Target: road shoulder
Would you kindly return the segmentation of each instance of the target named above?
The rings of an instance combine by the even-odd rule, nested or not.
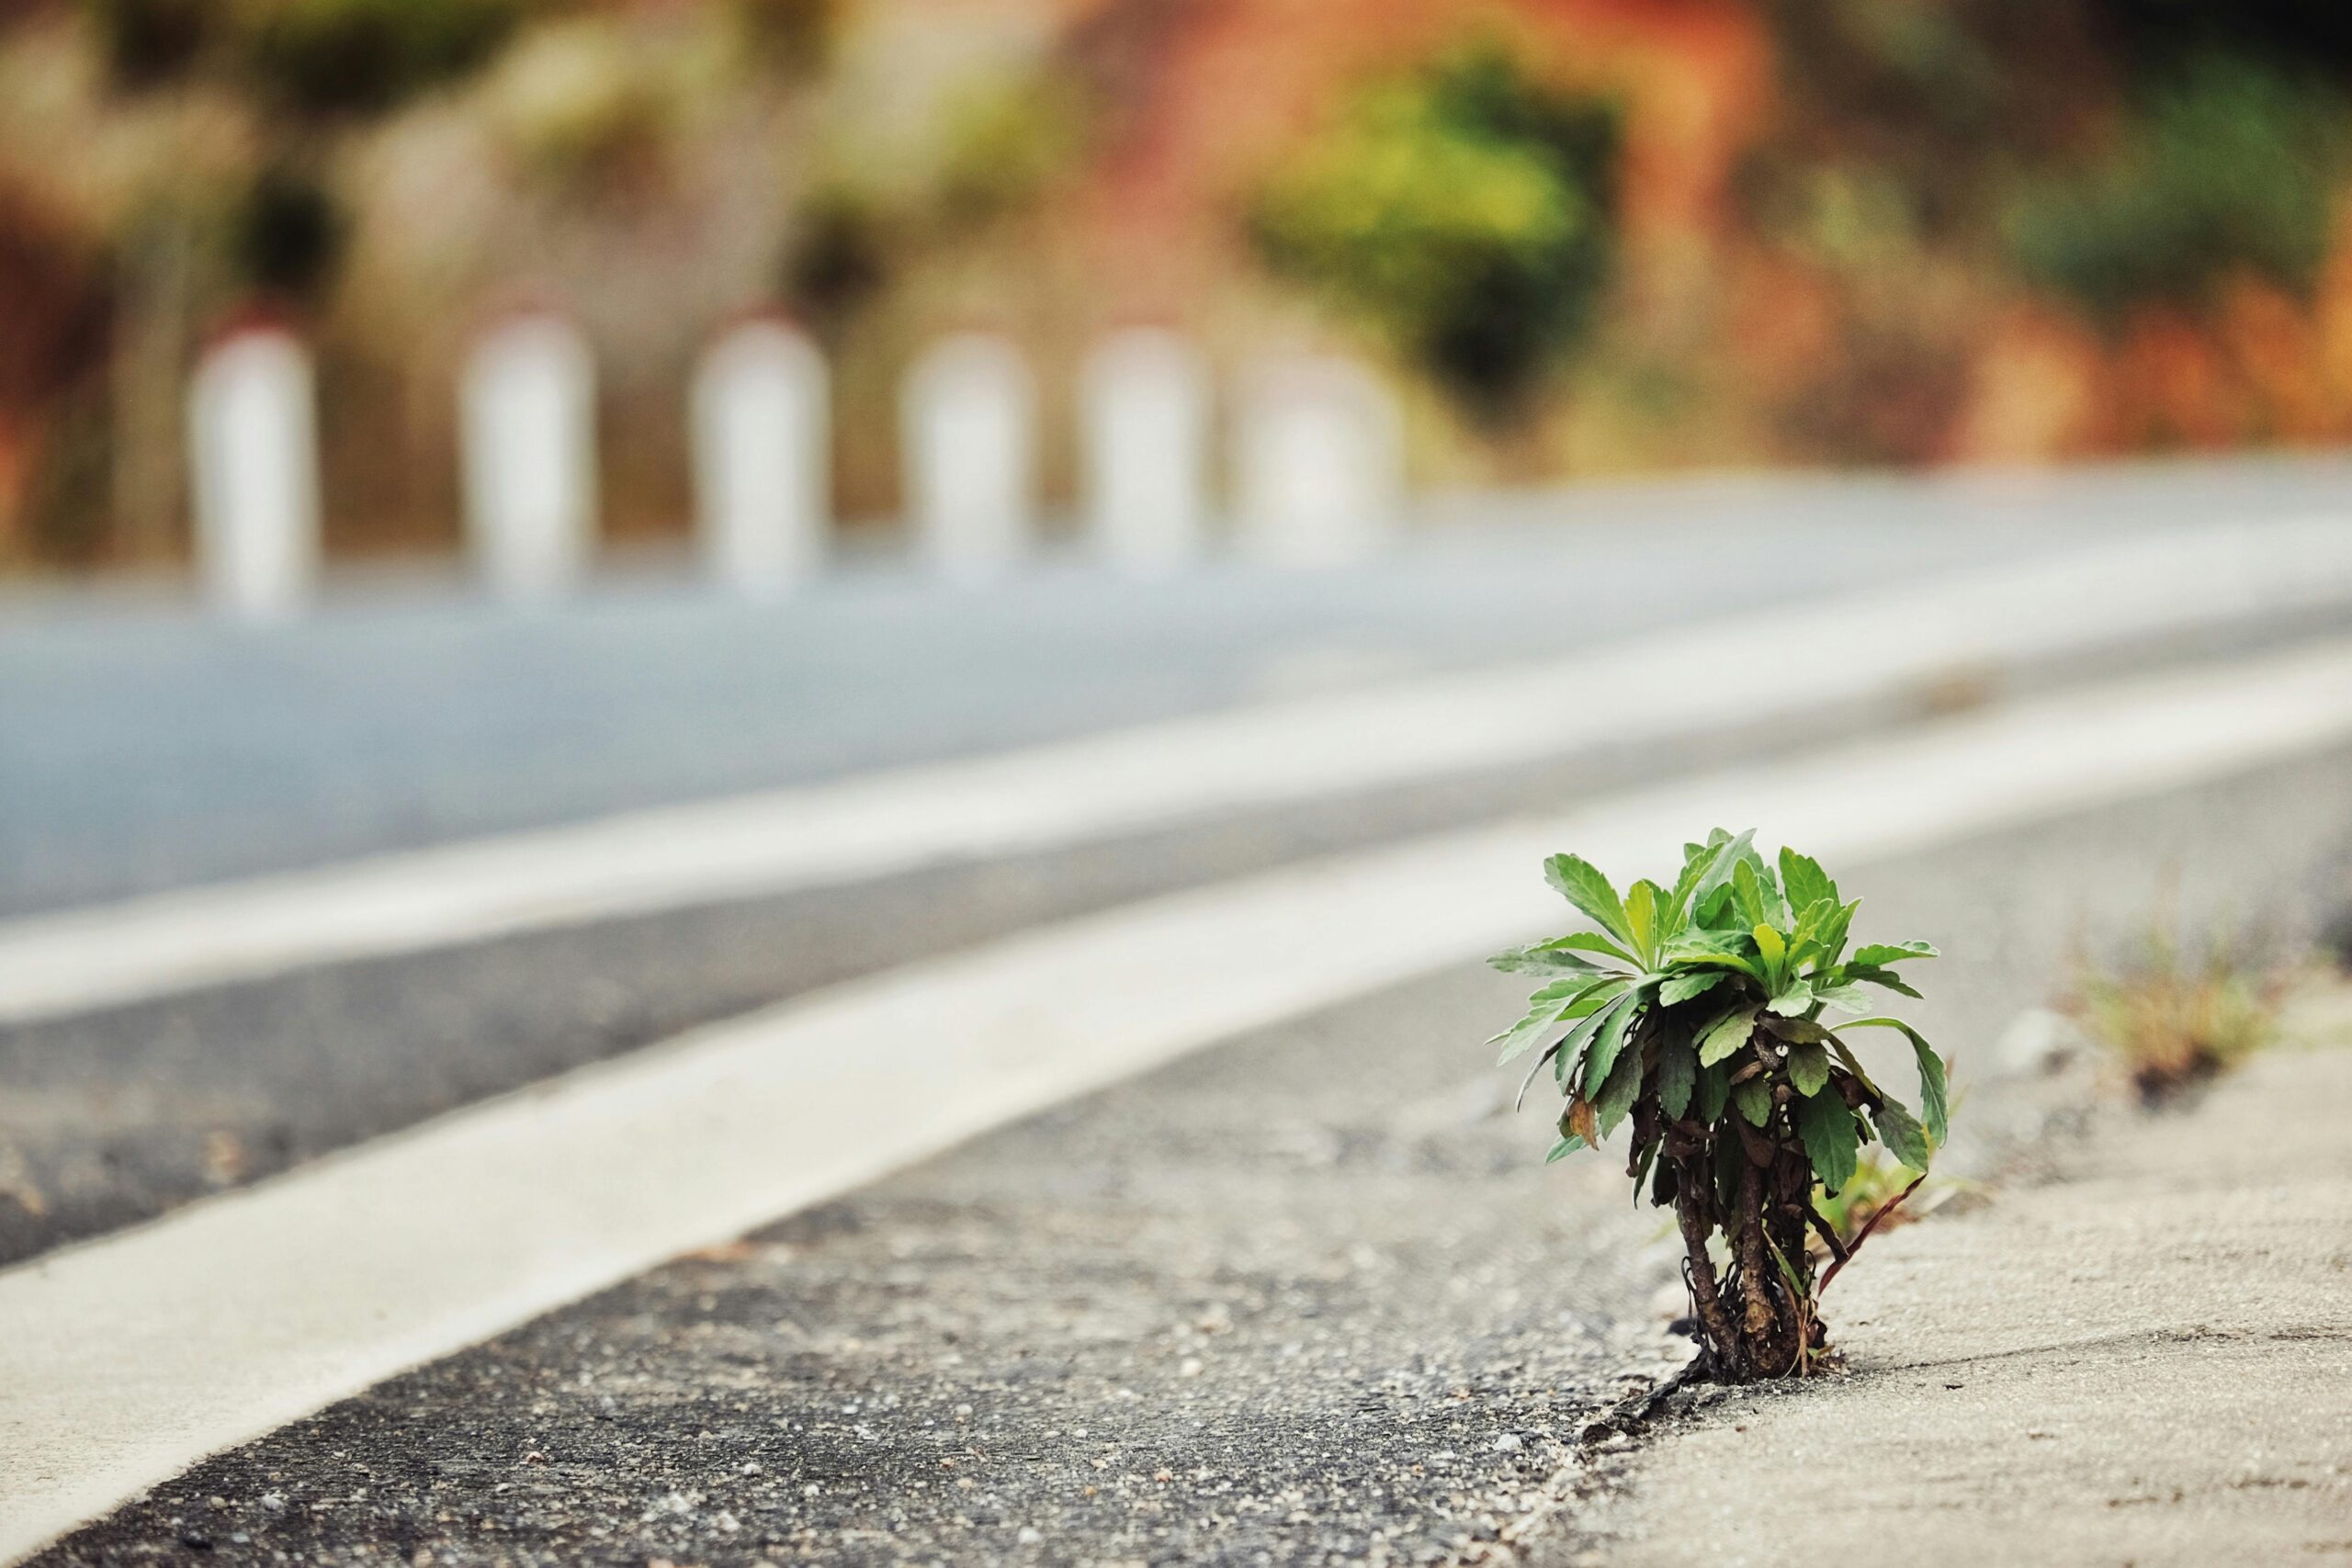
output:
[[[2052,1179],[1879,1238],[1826,1308],[1849,1357],[1845,1372],[1811,1384],[1699,1394],[1615,1472],[1572,1535],[1536,1544],[1537,1559],[1618,1564],[1861,1561],[1897,1551],[1907,1563],[2352,1562],[2352,1140],[2343,1135],[2342,1107],[2352,1099],[2352,1033],[2339,1010],[2331,1048],[2273,1051],[2183,1111],[2103,1114],[2083,1144],[2059,1156]]]

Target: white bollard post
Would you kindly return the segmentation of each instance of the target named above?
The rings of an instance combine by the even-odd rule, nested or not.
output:
[[[199,573],[207,598],[231,615],[255,621],[281,618],[301,610],[313,592],[320,557],[320,494],[312,368],[306,348],[291,333],[276,327],[247,327],[225,338],[203,355],[190,385],[188,432],[194,529]]]
[[[1401,418],[1389,393],[1368,370],[1351,361],[1329,355],[1260,364],[1244,378],[1234,423],[1237,538],[1244,552],[1272,564],[1313,567],[1343,564],[1374,556],[1392,537],[1401,520],[1403,495]]]
[[[956,580],[980,581],[1000,575],[1025,558],[1031,549],[1035,504],[1034,467],[1035,388],[1026,367],[1012,344],[989,334],[962,333],[936,344],[910,372],[904,389],[901,412],[907,503],[921,552],[935,567]]]
[[[829,530],[830,427],[828,374],[823,359],[804,334],[780,320],[759,318],[731,328],[707,351],[697,369],[691,397],[692,446],[702,546],[713,572],[729,587],[755,597],[774,597],[812,573],[823,563]]]
[[[1114,565],[1138,573],[1165,572],[1197,558],[1205,538],[1211,378],[1204,356],[1181,335],[1162,329],[1133,328],[1115,333],[1093,350],[1080,374],[1082,453],[1090,524],[1096,546]]]
[[[511,316],[492,327],[476,345],[464,368],[460,394],[460,434],[465,508],[470,544],[490,583],[503,596],[522,601],[546,600],[567,591],[581,575],[592,552],[595,522],[594,370],[592,352],[575,327],[552,312],[533,312]]]

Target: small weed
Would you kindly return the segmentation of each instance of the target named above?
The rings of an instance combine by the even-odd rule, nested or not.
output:
[[[2132,953],[2108,967],[2081,961],[2069,1010],[2146,1103],[2158,1104],[2234,1066],[2278,1038],[2281,1006],[2291,977],[2290,967],[2266,955],[2262,943],[2243,934],[2219,933],[2193,946],[2183,943],[2168,919],[2154,923]]]
[[[1892,1016],[1871,1016],[1871,988],[1918,997],[1896,967],[1937,956],[1926,942],[1848,943],[1856,909],[1815,861],[1783,848],[1775,864],[1754,849],[1752,834],[1720,831],[1688,845],[1671,886],[1639,880],[1623,894],[1591,863],[1565,853],[1545,862],[1545,877],[1595,928],[1496,956],[1496,967],[1544,978],[1525,1017],[1493,1038],[1504,1063],[1534,1053],[1521,1093],[1549,1075],[1564,1100],[1551,1160],[1600,1145],[1619,1124],[1632,1124],[1625,1167],[1637,1192],[1675,1212],[1686,1252],[1684,1274],[1705,1374],[1727,1382],[1806,1374],[1829,1348],[1817,1302],[1877,1224],[1918,1185],[1881,1200],[1846,1241],[1814,1206],[1816,1191],[1845,1192],[1873,1141],[1911,1170],[1924,1170],[1948,1131],[1947,1065],[1915,1029]],[[1899,1034],[1919,1076],[1919,1117],[1866,1073],[1854,1047],[1865,1030]],[[1816,1276],[1808,1235],[1821,1232],[1832,1262]]]

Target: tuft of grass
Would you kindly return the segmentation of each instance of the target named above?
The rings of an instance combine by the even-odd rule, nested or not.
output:
[[[2241,933],[2217,933],[2199,944],[2184,944],[2167,921],[2154,924],[2133,953],[2109,966],[2081,962],[2068,1010],[2147,1104],[2159,1104],[2235,1066],[2278,1038],[2281,1007],[2290,980],[2290,969],[2265,953],[2262,943]]]

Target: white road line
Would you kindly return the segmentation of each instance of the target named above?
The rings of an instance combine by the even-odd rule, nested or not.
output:
[[[1535,874],[1540,854],[1573,845],[1620,875],[1668,864],[1682,838],[1711,824],[1757,825],[1843,864],[2230,773],[2352,739],[2352,640],[2279,658],[2099,689],[1903,732],[1796,761],[1681,782],[1543,819],[1449,833],[1130,906],[816,994],[472,1109],[0,1275],[0,1557],[23,1552],[203,1457],[672,1258],[854,1187],[1011,1119],[1215,1042],[1561,926],[1564,911]]]
[[[1657,637],[1549,662],[1427,679],[1374,691],[1272,704],[989,757],[671,808],[0,923],[0,1023],[28,1021],[327,963],[458,944],[495,935],[867,878],[952,860],[1105,838],[1239,807],[1262,807],[1809,713],[1905,693],[1929,680],[2352,602],[2352,521],[2301,519],[2145,536],[1995,571],[1799,606],[1725,612]],[[1748,679],[1767,649],[1783,678]]]

